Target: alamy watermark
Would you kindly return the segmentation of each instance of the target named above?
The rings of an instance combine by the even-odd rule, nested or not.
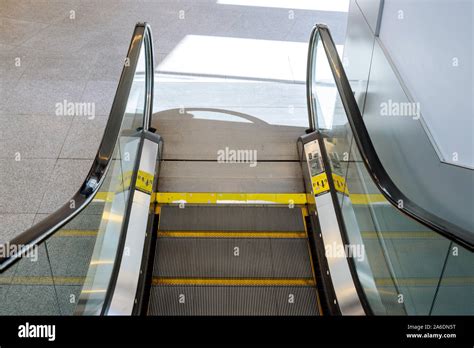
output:
[[[49,324],[50,325],[45,324],[41,325],[26,323],[18,326],[18,338],[45,338],[49,341],[55,341],[56,335],[56,326]]]
[[[95,102],[70,102],[65,99],[63,102],[59,102],[55,104],[55,109],[56,107],[55,114],[58,116],[82,116],[86,117],[90,120],[95,118]]]
[[[252,168],[257,166],[257,150],[231,149],[229,147],[225,147],[225,149],[219,149],[217,152],[217,163],[248,163]]]
[[[8,241],[7,243],[0,245],[0,258],[6,258],[15,257],[20,254],[24,258],[29,258],[32,262],[36,262],[38,259],[38,249],[36,245],[31,246],[29,247],[25,245],[21,244],[10,244]]]
[[[365,257],[365,248],[364,244],[356,244],[344,245],[334,242],[325,246],[325,254],[327,258],[344,258],[348,257],[356,259],[359,261],[364,261]]]
[[[390,99],[386,102],[382,102],[380,105],[380,116],[398,116],[411,117],[415,120],[419,119],[421,115],[420,110],[420,103],[416,102],[395,102]]]

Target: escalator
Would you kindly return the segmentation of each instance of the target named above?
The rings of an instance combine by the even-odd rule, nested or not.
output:
[[[75,196],[60,209],[1,247],[0,268],[0,315],[93,315],[212,316],[255,315],[259,316],[473,314],[474,306],[469,300],[474,289],[473,231],[452,221],[446,221],[427,206],[420,206],[393,182],[378,158],[328,29],[317,25],[311,35],[308,62],[308,128],[274,126],[240,113],[228,111],[232,116],[249,121],[232,127],[193,119],[191,107],[170,117],[153,115],[153,42],[148,24],[136,25],[103,139],[89,174]],[[230,157],[225,164],[208,155],[225,148],[248,149],[250,142],[259,152],[259,161],[248,155],[242,163]],[[215,127],[216,137],[201,136],[198,130]],[[332,127],[322,127],[328,112],[332,121]],[[335,96],[331,107],[327,107],[327,95]]]
[[[148,315],[318,315],[317,295],[304,223],[301,209],[284,207],[214,206],[196,206],[184,208],[166,206],[161,209],[156,246]]]

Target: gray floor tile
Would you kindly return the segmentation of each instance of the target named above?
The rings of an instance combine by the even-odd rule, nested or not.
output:
[[[97,153],[107,121],[108,117],[98,116],[92,119],[84,116],[75,116],[70,129],[67,135],[59,157],[64,158],[94,159]]]
[[[57,296],[61,315],[73,315],[79,299],[80,293],[82,289],[82,286],[72,285],[57,285],[56,288]]]
[[[25,69],[25,59],[24,55],[18,55],[17,52],[8,50],[9,51],[3,51],[3,44],[0,48],[0,84],[7,84],[12,87],[12,81],[17,81],[22,75]]]
[[[32,80],[21,78],[12,92],[10,98],[0,105],[0,109],[5,113],[15,114],[44,115],[55,115],[57,109],[58,103],[64,103],[64,99],[68,102],[81,102],[80,98],[84,89],[85,83],[80,81]]]
[[[71,8],[71,1],[58,1],[36,0],[23,0],[19,1],[13,0],[2,0],[1,11],[2,16],[14,19],[21,18],[22,20],[39,23],[49,24],[53,23],[66,16]]]
[[[60,315],[56,294],[52,285],[14,285],[9,288],[5,296],[4,300],[0,305],[0,315]]]
[[[25,159],[20,161],[16,161],[12,159],[0,159],[0,213],[35,213],[38,209],[44,193],[47,189],[45,184],[53,172],[56,159]]]
[[[59,53],[62,55],[72,55],[81,51],[81,48],[91,41],[97,33],[92,32],[85,28],[70,26],[66,27],[61,25],[57,25],[53,24],[40,31],[26,41],[22,43],[23,46],[40,50],[47,47],[50,52],[55,53]]]
[[[52,274],[56,277],[62,277],[66,276],[75,277],[85,277],[91,260],[96,238],[95,236],[53,236],[46,242],[48,247],[49,254],[52,270]]]
[[[283,120],[288,109],[249,109],[238,112],[231,110],[219,109],[209,110],[189,109],[183,114],[177,109],[154,113],[153,125],[161,136],[166,144],[163,155],[165,159],[204,159],[213,161],[217,160],[218,153],[226,148],[237,150],[247,150],[256,151],[258,160],[298,160],[296,146],[297,138],[305,133],[305,127],[296,127],[277,124]],[[281,120],[273,122],[272,114]],[[180,123],[179,129],[176,128],[176,122]],[[262,110],[266,115],[262,117]],[[265,117],[265,121],[260,120]],[[273,123],[265,123],[269,121]]]
[[[40,206],[39,213],[49,213],[53,212],[64,204],[67,203],[83,182],[90,168],[92,161],[88,160],[58,159],[51,176],[45,185],[46,187],[46,192]]]
[[[118,84],[114,81],[88,81],[83,94],[82,98],[82,102],[91,103],[95,103],[95,109],[96,115],[104,116],[109,115],[111,108]]]
[[[2,244],[9,241],[13,238],[27,229],[32,225],[35,214],[0,214],[0,244]]]
[[[48,26],[44,24],[15,19],[0,17],[0,43],[5,44],[18,45],[35,36],[38,32]]]
[[[18,155],[21,159],[36,158],[45,158],[56,159],[59,155],[67,133],[71,125],[72,121],[72,117],[41,115],[43,116],[25,115],[1,115],[0,120],[2,127],[0,130],[0,158],[17,158]]]
[[[242,11],[238,21],[234,22],[230,30],[236,38],[237,37],[266,40],[276,40],[283,41],[295,24],[297,22],[289,16],[289,11],[276,8],[263,8],[246,8]]]
[[[23,79],[34,80],[70,81],[84,81],[88,79],[90,68],[90,61],[82,58],[68,57],[47,57],[34,55],[30,54],[25,65],[25,70],[22,76]]]

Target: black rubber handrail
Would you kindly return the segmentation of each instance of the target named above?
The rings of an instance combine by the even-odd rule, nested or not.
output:
[[[2,246],[0,258],[0,272],[4,271],[34,247],[42,243],[87,207],[97,193],[103,182],[110,166],[116,144],[119,138],[128,100],[140,54],[141,48],[145,41],[151,42],[151,31],[149,25],[145,23],[138,23],[135,28],[127,54],[127,59],[123,68],[107,124],[105,128],[102,140],[88,175],[79,189],[69,201],[42,221],[34,225]],[[153,67],[153,54],[152,50],[145,50],[146,70],[146,90],[144,112],[143,129],[149,129],[151,121],[153,93]]]
[[[315,115],[312,96],[313,74],[312,68],[314,63],[315,46],[320,38],[334,78],[339,95],[345,111],[357,146],[366,168],[376,186],[388,201],[397,209],[406,215],[434,231],[472,251],[474,250],[474,233],[466,230],[427,211],[408,198],[394,183],[385,169],[377,154],[369,133],[366,127],[352,90],[328,27],[323,24],[318,24],[313,29],[310,40],[307,71],[307,97],[310,131],[317,131],[317,115]],[[401,207],[398,202],[404,202]]]

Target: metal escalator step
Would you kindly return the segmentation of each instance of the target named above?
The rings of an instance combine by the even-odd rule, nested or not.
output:
[[[255,232],[243,231],[160,231],[158,233],[158,237],[189,238],[284,238],[288,239],[295,238],[306,238],[306,232],[279,232],[259,231]]]
[[[257,167],[251,167],[247,164],[239,163],[228,163],[224,165],[214,160],[205,162],[197,161],[162,161],[160,168],[160,179],[158,182],[158,192],[213,192],[272,193],[276,192],[299,193],[304,192],[304,184],[302,179],[301,166],[297,161],[293,162],[258,162]]]
[[[186,285],[199,286],[315,286],[315,281],[311,278],[161,278],[157,277],[152,279],[152,285],[173,286],[182,286]]]
[[[159,230],[170,231],[184,231],[188,230],[197,231],[202,230],[213,231],[270,231],[274,232],[285,231],[304,231],[304,225],[301,216],[301,210],[296,207],[291,209],[287,207],[257,207],[203,206],[188,206],[182,209],[178,207],[163,206],[161,209],[161,214],[159,226]]]
[[[158,238],[157,242],[153,273],[153,277],[190,278],[205,278],[209,277],[222,278],[312,278],[312,272],[306,239],[269,239],[227,238],[223,239],[205,238]]]
[[[272,287],[268,286],[262,287],[192,286],[153,286],[151,290],[150,303],[148,314],[164,316],[177,315],[265,315],[318,315],[316,288],[312,287]]]

